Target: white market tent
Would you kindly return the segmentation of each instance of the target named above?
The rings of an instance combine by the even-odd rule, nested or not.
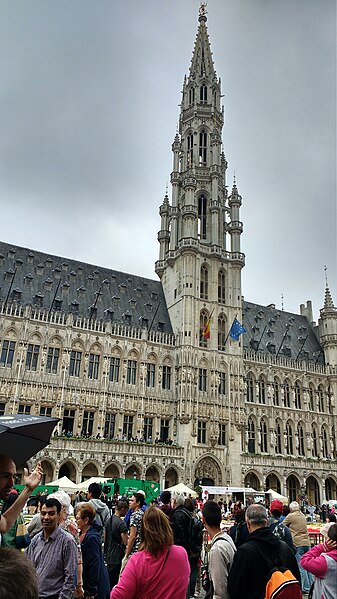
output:
[[[59,479],[52,481],[51,482],[46,484],[46,486],[51,487],[57,487],[61,490],[63,490],[67,492],[68,493],[74,493],[78,490],[78,486],[65,476],[64,476]]]
[[[288,501],[288,497],[282,495],[271,489],[269,489],[266,493],[270,495],[271,497],[271,501],[274,500],[278,499],[279,500],[284,504],[288,504],[289,500]]]
[[[191,489],[183,483],[178,483],[178,484],[166,489],[172,493],[182,494],[188,496],[190,495],[195,498],[198,497],[198,493],[197,493],[192,489]]]
[[[77,485],[77,489],[87,491],[90,484],[92,483],[96,483],[103,484],[107,481],[109,477],[101,478],[103,477],[90,477],[90,478]]]

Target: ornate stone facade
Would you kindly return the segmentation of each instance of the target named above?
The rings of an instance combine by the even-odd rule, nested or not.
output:
[[[271,487],[294,498],[307,493],[313,502],[337,496],[337,413],[335,400],[337,389],[337,312],[327,286],[318,328],[313,322],[309,304],[301,307],[301,315],[284,313],[271,306],[259,306],[242,301],[241,272],[246,259],[241,250],[242,223],[240,219],[241,198],[235,182],[229,195],[226,180],[227,161],[221,149],[223,122],[221,85],[214,68],[206,26],[206,11],[202,10],[189,74],[184,81],[179,127],[173,143],[172,200],[166,195],[160,208],[161,227],[158,236],[160,248],[156,269],[160,282],[0,243],[1,302],[0,327],[0,413],[20,412],[52,415],[61,419],[51,445],[41,453],[47,481],[65,473],[76,482],[91,475],[159,480],[162,487],[183,480],[186,484],[247,485],[261,490]],[[246,331],[237,342],[228,335],[235,318],[244,323]]]

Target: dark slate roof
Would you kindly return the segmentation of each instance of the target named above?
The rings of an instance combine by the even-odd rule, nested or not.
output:
[[[299,359],[317,362],[319,364],[323,364],[323,352],[316,335],[314,328],[305,316],[294,314],[276,309],[274,305],[264,306],[244,301],[243,304],[243,324],[247,332],[242,335],[243,343],[245,349],[274,354],[274,355],[285,356],[294,359]]]
[[[154,280],[84,263],[5,243],[0,241],[0,304],[6,301],[10,303],[17,302],[23,306],[29,305],[66,312],[72,312],[76,315],[108,320],[162,331],[168,333],[172,333],[172,328],[161,283]]]

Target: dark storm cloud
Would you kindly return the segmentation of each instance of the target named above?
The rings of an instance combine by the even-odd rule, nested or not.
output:
[[[0,235],[3,240],[151,277],[158,252],[156,237],[160,225],[158,211],[172,167],[171,145],[176,131],[183,76],[188,73],[197,26],[198,0],[124,0],[120,2],[113,0],[2,1],[0,27],[0,130],[0,192],[1,214]],[[328,263],[332,293],[337,303],[335,282],[336,262],[336,68],[335,53],[336,25],[334,0],[208,0],[208,27],[216,70],[222,81],[226,119],[224,146],[229,165],[227,182],[231,188],[234,169],[243,199],[242,219],[244,223],[243,249],[247,255],[243,292],[249,301],[279,304],[283,292],[286,309],[297,311],[299,303],[312,298],[317,311],[322,304],[324,293],[323,264]]]

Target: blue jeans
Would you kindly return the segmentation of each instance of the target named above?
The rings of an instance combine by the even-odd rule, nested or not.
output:
[[[310,546],[298,546],[297,549],[295,556],[299,567],[301,578],[302,593],[308,593],[310,589],[314,579],[314,576],[311,574],[300,565],[300,560],[301,556],[305,554],[310,548]]]

